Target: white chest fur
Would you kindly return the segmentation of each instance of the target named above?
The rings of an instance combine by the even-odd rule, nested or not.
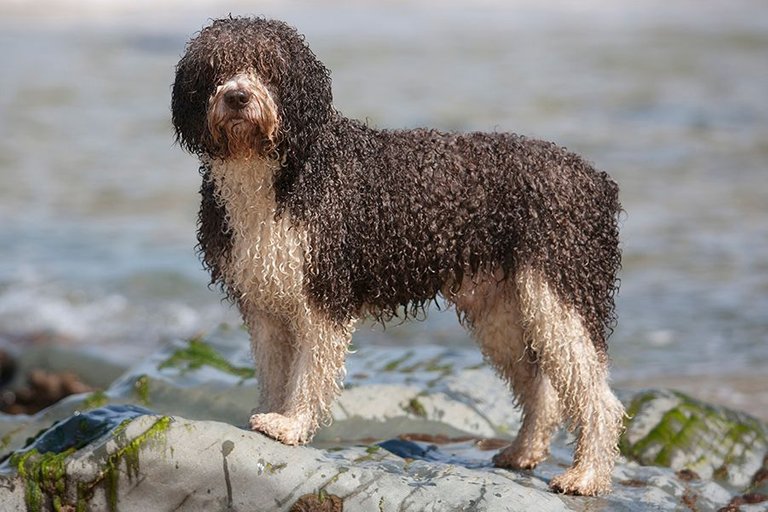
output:
[[[262,159],[243,159],[232,161],[213,161],[211,175],[215,186],[217,197],[226,210],[226,220],[233,234],[233,244],[229,260],[222,265],[227,284],[240,292],[242,301],[249,306],[264,311],[277,312],[298,307],[303,303],[303,271],[306,254],[306,230],[291,222],[287,213],[275,220],[276,203],[273,183],[274,173],[278,165],[274,161]]]

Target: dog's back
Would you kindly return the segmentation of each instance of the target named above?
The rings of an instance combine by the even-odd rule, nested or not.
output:
[[[576,307],[587,320],[593,341],[604,350],[605,330],[612,323],[615,274],[619,264],[617,214],[619,209],[617,185],[575,154],[553,144],[506,133],[445,133],[433,130],[377,131],[360,123],[339,117],[317,144],[304,171],[293,183],[285,184],[284,209],[307,227],[314,262],[308,276],[308,289],[319,304],[340,320],[356,316],[361,309],[384,318],[401,312],[415,314],[448,285],[461,283],[465,275],[498,271],[506,278],[527,265],[541,270],[564,302]]]

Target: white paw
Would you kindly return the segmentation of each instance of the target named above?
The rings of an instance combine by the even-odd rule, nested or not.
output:
[[[289,417],[277,413],[253,414],[250,419],[250,426],[251,430],[260,432],[284,444],[291,445],[306,444],[310,438],[310,433],[303,422],[295,418]]]
[[[547,457],[548,453],[544,451],[545,452],[520,449],[515,443],[496,454],[492,460],[495,467],[511,469],[533,469],[542,461]]]
[[[555,477],[550,481],[549,486],[553,491],[567,494],[587,496],[594,496],[610,492],[611,488],[611,481],[610,474],[606,475],[602,475],[590,468],[584,468],[573,466],[564,473]]]

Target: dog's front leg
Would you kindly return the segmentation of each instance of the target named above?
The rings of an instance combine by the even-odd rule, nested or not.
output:
[[[251,347],[260,389],[260,397],[257,412],[284,412],[286,397],[286,381],[290,373],[295,354],[295,346],[292,333],[287,322],[280,320],[277,316],[260,311],[246,315],[248,328],[251,336]]]
[[[344,361],[352,331],[351,325],[343,326],[327,320],[314,312],[307,310],[304,314],[294,319],[291,331],[293,349],[288,371],[283,382],[284,398],[282,406],[276,411],[254,414],[250,419],[250,425],[252,430],[261,432],[283,443],[292,445],[308,443],[321,423],[327,419],[331,403],[340,392],[344,369]]]

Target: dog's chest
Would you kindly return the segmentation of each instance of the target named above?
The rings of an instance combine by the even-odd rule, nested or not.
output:
[[[290,221],[287,214],[275,219],[276,206],[273,179],[276,164],[272,161],[251,159],[252,160],[213,162],[211,175],[216,189],[217,199],[225,207],[227,223],[233,235],[233,243],[229,257],[222,265],[226,283],[240,294],[240,299],[257,308],[269,310],[280,309],[301,303],[303,295],[303,270],[305,259],[306,231]]]

